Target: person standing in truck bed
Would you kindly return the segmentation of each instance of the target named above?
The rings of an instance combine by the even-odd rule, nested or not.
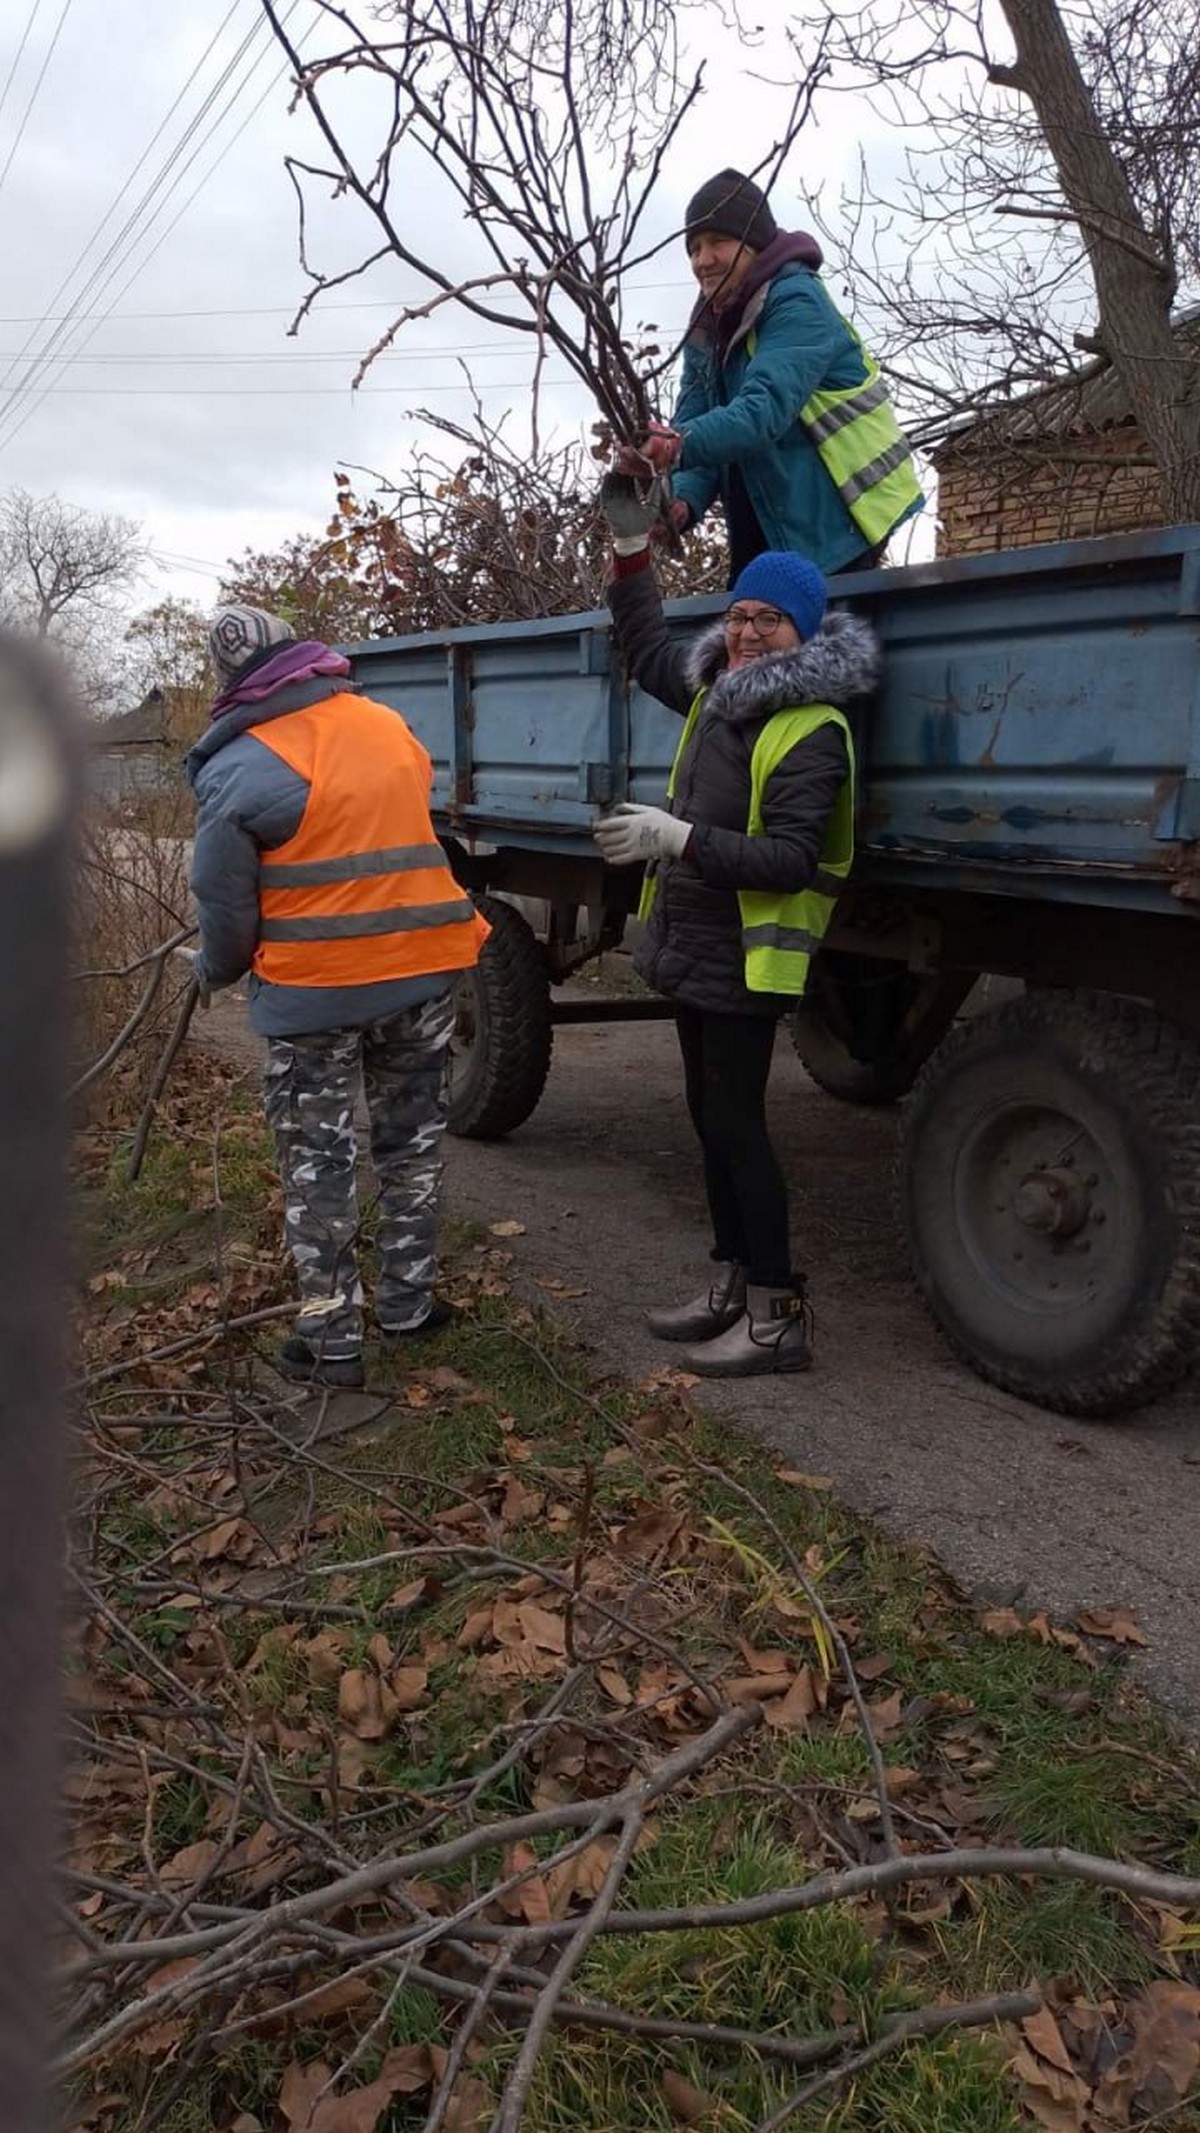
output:
[[[637,447],[619,447],[615,464],[625,473],[670,473],[674,526],[681,533],[698,523],[719,497],[729,535],[731,585],[747,562],[766,549],[798,551],[827,574],[865,568],[878,561],[893,531],[921,509],[924,501],[909,445],[900,430],[878,367],[852,325],[839,313],[818,273],[823,254],[813,236],[780,231],[762,190],[732,168],[711,178],[692,198],[686,212],[684,239],[700,292],[685,342],[680,392],[670,426],[654,425]]]

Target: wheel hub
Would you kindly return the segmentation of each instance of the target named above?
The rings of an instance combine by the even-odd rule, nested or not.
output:
[[[1017,1222],[1033,1233],[1063,1239],[1073,1237],[1083,1228],[1091,1209],[1090,1192],[1083,1178],[1074,1170],[1062,1167],[1030,1170],[1020,1181],[1013,1192],[1012,1211]]]
[[[958,1236],[966,1253],[990,1288],[1003,1290],[1019,1308],[1045,1313],[1074,1309],[1097,1294],[1115,1237],[1116,1184],[1105,1153],[1079,1118],[1056,1106],[1004,1102],[982,1115],[964,1140],[956,1169],[955,1198]]]

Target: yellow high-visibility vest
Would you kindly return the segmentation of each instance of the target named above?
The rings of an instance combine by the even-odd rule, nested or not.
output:
[[[827,930],[835,904],[849,874],[854,857],[855,757],[852,736],[845,715],[830,704],[784,709],[767,720],[752,750],[750,803],[746,833],[752,836],[764,834],[763,799],[769,777],[791,749],[825,724],[835,724],[844,735],[850,771],[838,794],[825,832],[818,871],[812,883],[802,891],[738,890],[747,990],[801,996],[806,989],[811,961]],[[696,725],[707,690],[700,690],[691,705],[668,780],[667,797],[674,798],[677,772]],[[648,920],[656,897],[656,873],[647,871],[639,905],[639,919]]]
[[[859,386],[814,391],[801,409],[799,417],[848,512],[870,547],[879,546],[922,495],[909,444],[899,427],[880,369],[851,322],[841,319],[858,346],[868,375]],[[745,341],[748,359],[754,354],[758,338],[752,329]]]

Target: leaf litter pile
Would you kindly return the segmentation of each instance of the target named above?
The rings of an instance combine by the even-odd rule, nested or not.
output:
[[[138,1191],[120,1193],[93,1149],[91,1200],[106,1261],[86,1296],[73,1519],[59,2069],[73,2133],[624,2133],[672,2126],[1085,2132],[1200,2123],[1200,1831],[1195,1758],[1127,1687],[1121,1660],[1143,1634],[1115,1601],[1064,1624],[998,1607],[979,1615],[921,1552],[889,1542],[839,1506],[828,1477],[787,1469],[707,1428],[688,1381],[667,1369],[638,1387],[598,1379],[561,1333],[512,1296],[502,1226],[455,1249],[452,1289],[465,1315],[412,1360],[372,1357],[370,1396],[303,1397],[269,1370],[265,1343],[287,1294],[268,1155],[217,1069],[196,1061]]]

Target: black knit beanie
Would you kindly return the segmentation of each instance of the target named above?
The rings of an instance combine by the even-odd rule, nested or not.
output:
[[[704,184],[688,203],[685,220],[685,237],[689,244],[695,236],[707,232],[740,239],[756,252],[765,249],[779,232],[764,192],[748,178],[734,169],[725,169]]]

